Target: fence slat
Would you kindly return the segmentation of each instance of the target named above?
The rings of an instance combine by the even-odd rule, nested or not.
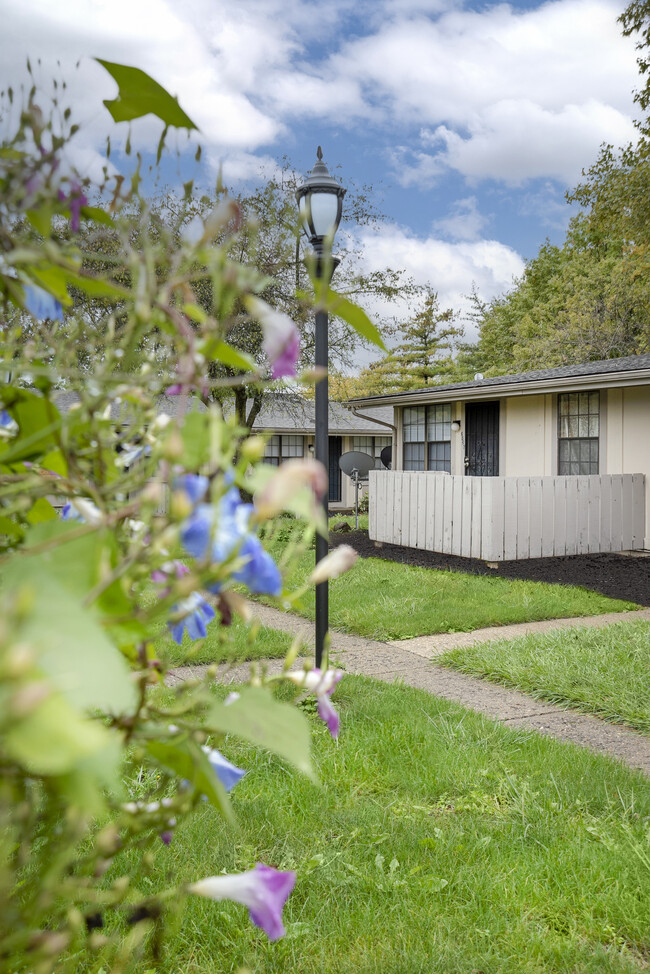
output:
[[[565,477],[566,489],[566,555],[573,555],[577,553],[577,514],[578,500],[577,477],[571,476]]]
[[[530,478],[516,478],[517,491],[516,489],[517,502],[516,527],[516,559],[527,559],[529,555],[530,539],[529,516],[530,488]]]
[[[517,483],[515,478],[504,478],[504,560],[515,560],[517,557]]]
[[[463,481],[462,488],[462,506],[461,537],[460,552],[464,555],[471,550],[472,522],[472,491],[474,478],[465,477]]]
[[[555,489],[555,482],[556,478],[548,477],[541,478],[541,512],[542,524],[541,529],[542,533],[541,552],[541,557],[551,557],[554,553],[555,509],[556,492]],[[561,488],[565,489],[562,483]]]
[[[542,549],[542,477],[531,477],[530,482],[529,505],[529,558],[537,558],[541,557]]]
[[[612,488],[612,481],[610,476],[603,476],[599,478],[600,482],[600,511],[599,534],[600,545],[599,550],[603,552],[609,552],[616,549],[612,533],[611,510]]]
[[[489,482],[489,478],[473,478],[471,482],[472,493],[471,498],[471,518],[470,541],[471,558],[481,558],[482,540],[482,535],[484,530],[482,500],[483,492]]]
[[[602,477],[591,476],[586,478],[587,482],[586,494],[587,498],[588,520],[587,549],[589,553],[597,552],[601,550],[600,543],[601,519],[600,509],[601,501],[601,485]]]

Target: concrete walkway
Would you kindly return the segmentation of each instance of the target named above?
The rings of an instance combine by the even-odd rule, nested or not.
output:
[[[462,705],[512,726],[532,730],[606,754],[650,775],[650,737],[624,726],[608,723],[598,718],[577,713],[487,681],[435,665],[434,659],[455,647],[472,645],[489,640],[511,639],[531,633],[542,633],[574,626],[603,627],[621,621],[650,620],[650,608],[633,612],[613,613],[591,617],[543,621],[476,630],[470,633],[446,633],[387,643],[335,632],[331,633],[330,660],[353,674],[369,676],[390,683],[399,681]],[[270,607],[255,605],[255,613],[264,625],[302,637],[307,653],[313,645],[313,623]],[[246,679],[250,671],[250,663],[222,670],[218,678],[227,682],[238,682]],[[206,667],[180,667],[168,674],[170,684],[202,674]],[[282,661],[268,661],[269,671],[281,669]]]

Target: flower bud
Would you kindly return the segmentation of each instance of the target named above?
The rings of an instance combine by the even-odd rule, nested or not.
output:
[[[351,568],[358,556],[356,551],[350,545],[340,545],[317,564],[309,579],[310,583],[315,585],[320,583],[329,579],[335,579]]]

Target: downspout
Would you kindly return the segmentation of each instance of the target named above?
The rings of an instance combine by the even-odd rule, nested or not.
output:
[[[349,411],[356,417],[362,419],[367,420],[391,429],[396,436],[397,434],[397,427],[390,423],[377,419],[366,414],[360,413],[350,405],[345,404],[345,408]]]

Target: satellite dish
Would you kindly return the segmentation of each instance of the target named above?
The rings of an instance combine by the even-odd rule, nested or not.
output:
[[[380,457],[382,463],[387,469],[391,469],[392,457],[392,446],[390,445],[385,447],[381,450]]]
[[[474,377],[475,382],[476,381],[480,381],[484,379],[484,375],[482,373],[478,372],[477,372]]]
[[[370,470],[375,469],[375,459],[369,455],[365,453],[357,451],[351,451],[342,455],[339,460],[340,469],[349,477],[354,477],[356,472],[357,479],[366,479]]]

